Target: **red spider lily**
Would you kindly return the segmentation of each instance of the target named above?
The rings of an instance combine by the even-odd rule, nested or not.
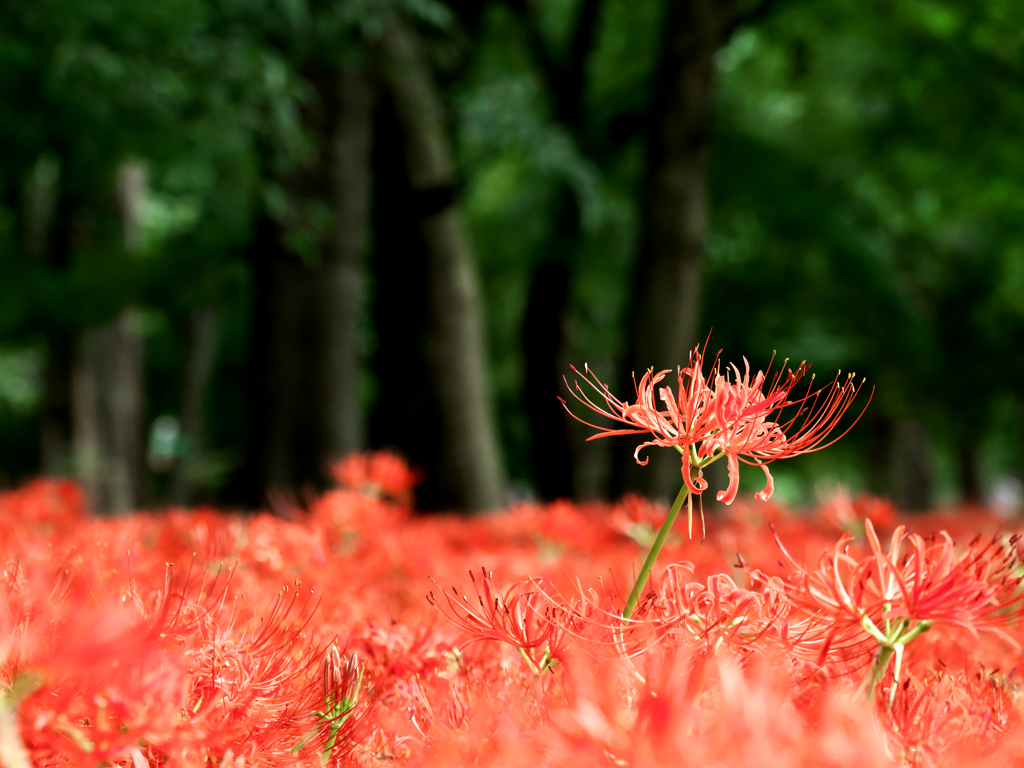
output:
[[[734,365],[722,374],[717,356],[712,365],[712,376],[703,376],[703,353],[697,347],[691,352],[688,367],[678,369],[676,394],[667,386],[658,389],[658,397],[665,407],[659,410],[653,391],[669,372],[648,370],[636,386],[636,401],[632,405],[615,397],[586,365],[581,375],[604,403],[600,406],[576,382],[571,390],[573,397],[597,413],[628,428],[608,428],[577,419],[600,432],[587,439],[630,434],[650,434],[650,439],[638,445],[634,454],[638,463],[645,466],[647,459],[640,460],[640,451],[649,446],[673,447],[683,455],[682,476],[690,492],[698,495],[708,487],[699,470],[724,455],[728,463],[729,486],[717,494],[718,500],[730,505],[737,497],[740,461],[761,467],[767,477],[766,489],[755,496],[766,501],[771,497],[775,485],[767,465],[774,461],[823,449],[847,433],[828,438],[858,394],[862,384],[854,384],[852,375],[799,397],[792,391],[810,368],[803,362],[794,370],[771,374],[760,371],[752,377],[747,360],[743,373]],[[783,416],[784,409],[794,409],[789,416]],[[695,476],[689,469],[690,465],[697,470]]]
[[[1009,678],[969,662],[962,671],[956,672],[946,668],[922,670],[898,683],[890,678],[886,681],[893,686],[894,706],[888,711],[878,711],[889,742],[906,765],[915,766],[980,764],[978,757],[990,751],[1008,734],[1020,730],[1021,713],[1015,701],[1019,695]],[[1019,765],[1020,759],[1011,757],[1003,761],[992,760],[991,765]]]
[[[535,581],[517,583],[508,588],[503,595],[493,583],[493,574],[481,568],[483,577],[479,585],[472,570],[470,574],[476,594],[478,606],[464,595],[460,599],[457,591],[453,586],[452,594],[442,591],[447,603],[440,602],[431,591],[427,600],[451,623],[473,636],[473,641],[491,639],[505,642],[519,649],[536,673],[552,667],[564,656],[571,636],[566,630],[573,618],[571,610],[552,603]],[[535,659],[535,651],[544,648],[540,662]]]
[[[699,640],[710,650],[717,651],[723,647],[739,653],[749,653],[769,631],[777,634],[791,608],[781,578],[766,579],[756,591],[741,589],[726,573],[709,576],[705,584],[694,582],[684,583],[682,579],[685,570],[669,566],[662,587],[639,607],[635,617],[667,629],[669,633]]]
[[[980,630],[1003,634],[1002,627],[1020,618],[1024,595],[1021,590],[1020,561],[1016,548],[1017,535],[1004,542],[997,536],[985,544],[977,537],[959,557],[951,537],[943,530],[929,545],[920,535],[908,533],[901,525],[893,533],[888,553],[884,553],[870,520],[865,520],[865,529],[871,552],[859,559],[849,555],[850,534],[845,534],[837,544],[820,555],[817,569],[809,573],[794,560],[776,536],[780,549],[798,574],[788,593],[792,603],[810,614],[807,631],[794,641],[794,648],[817,648],[818,664],[824,663],[831,651],[845,661],[865,653],[871,646],[868,637],[876,641],[877,652],[868,691],[873,691],[881,680],[891,659],[895,656],[894,678],[898,680],[905,646],[936,624],[964,629],[976,636]],[[905,541],[909,542],[909,553],[900,554]],[[896,691],[894,686],[890,694],[890,708]]]
[[[851,535],[845,534],[835,546],[821,555],[817,570],[808,573],[791,556],[779,540],[779,546],[787,560],[798,570],[798,582],[789,595],[794,603],[814,611],[827,613],[834,622],[856,622],[875,637],[879,624],[896,619],[959,627],[976,634],[980,630],[995,631],[1017,618],[1024,598],[1020,589],[1021,577],[1013,575],[1020,562],[1015,546],[1020,538],[1014,535],[1005,544],[997,537],[985,543],[976,538],[964,553],[957,557],[952,539],[942,530],[929,546],[919,534],[908,533],[902,524],[894,531],[888,553],[884,553],[870,520],[865,520],[865,529],[871,551],[870,555],[857,559],[848,554]],[[900,556],[904,541],[910,541],[910,553]]]
[[[632,526],[654,529],[665,512],[642,502],[535,505],[487,518],[419,516],[382,498],[338,489],[318,499],[311,514],[290,520],[193,510],[100,520],[76,512],[79,501],[56,484],[39,483],[0,498],[0,762],[12,766],[130,766],[219,765],[225,768],[322,768],[326,751],[329,765],[477,766],[618,765],[646,768],[686,761],[704,765],[964,767],[1024,765],[1024,727],[1016,667],[1024,668],[1023,641],[1017,540],[973,541],[964,532],[1014,524],[968,512],[958,517],[913,517],[916,529],[946,527],[950,536],[877,538],[878,518],[845,505],[839,520],[860,532],[866,516],[875,526],[864,539],[840,541],[831,518],[786,515],[771,504],[734,504],[730,510],[757,509],[756,518],[731,514],[702,548],[670,540],[671,565],[656,569],[630,620],[622,616],[620,581],[637,555]],[[439,621],[416,584],[430,572],[447,585],[480,561],[520,582],[510,590],[476,580],[477,595],[437,594],[437,601],[462,624]],[[870,700],[859,690],[881,647],[859,610],[889,645],[905,643],[919,625],[932,627],[906,649],[900,670],[888,663]],[[798,532],[815,555],[787,581],[766,518],[774,520],[790,552]],[[764,571],[738,563],[752,585],[727,568],[737,550]],[[553,646],[559,674],[535,674]],[[529,663],[516,661],[523,642]]]
[[[372,497],[386,496],[408,506],[412,501],[412,490],[424,479],[421,471],[411,469],[403,458],[389,451],[379,451],[369,454],[352,454],[332,465],[331,472],[342,487],[361,491]]]

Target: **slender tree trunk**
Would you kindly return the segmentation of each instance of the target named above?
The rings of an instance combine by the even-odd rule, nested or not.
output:
[[[561,352],[563,344],[562,317],[568,300],[570,275],[566,265],[548,262],[540,266],[533,275],[522,335],[525,368],[523,388],[525,409],[530,422],[530,456],[533,474],[542,497],[548,500],[573,496],[573,458],[566,421],[567,415],[557,398],[563,389]]]
[[[979,505],[983,503],[983,496],[977,445],[971,442],[963,442],[960,447],[958,456],[959,462],[961,494],[963,503],[973,505]]]
[[[318,317],[315,300],[319,287],[318,275],[298,258],[286,252],[278,240],[274,245],[277,258],[268,266],[268,335],[259,341],[267,344],[268,351],[264,382],[267,389],[266,441],[263,446],[262,491],[291,493],[304,486],[315,484],[322,470],[317,464],[317,446],[318,430],[315,413],[318,384],[315,352],[320,346]],[[284,239],[285,234],[275,227],[277,238]]]
[[[76,476],[85,494],[89,507],[94,511],[106,510],[108,504],[102,489],[103,461],[101,417],[99,406],[99,385],[95,362],[99,352],[95,349],[99,340],[87,331],[79,337],[74,359],[74,365],[71,375],[71,396],[73,419],[73,453]]]
[[[530,463],[540,496],[550,499],[572,494],[577,499],[606,497],[611,446],[606,441],[586,442],[587,432],[565,412],[557,398],[567,396],[562,378],[568,371],[567,335],[564,325],[568,312],[572,285],[582,233],[579,206],[568,184],[562,181],[551,217],[556,230],[537,262],[531,282],[530,296],[522,334],[525,369],[522,397],[530,423]],[[537,66],[545,75],[552,113],[583,151],[591,134],[584,103],[588,62],[598,36],[602,0],[581,0],[576,6],[572,29],[559,53],[554,53],[538,23],[538,12],[528,0],[513,0],[508,4],[519,13],[527,41]]]
[[[126,309],[111,324],[83,332],[79,339],[73,376],[74,443],[79,475],[95,513],[122,513],[137,508],[141,502],[143,486],[143,344],[136,310]]]
[[[502,503],[504,479],[487,378],[486,352],[478,278],[454,196],[454,171],[441,103],[414,30],[398,19],[386,29],[379,42],[381,70],[394,101],[404,133],[406,157],[411,186],[417,194],[422,210],[421,229],[429,256],[431,302],[436,332],[431,354],[445,432],[445,445],[460,506],[471,511],[494,509]]]
[[[137,508],[142,502],[144,482],[143,446],[145,389],[143,359],[143,342],[137,309],[126,308],[108,325],[83,331],[78,341],[72,378],[74,441],[78,472],[94,511],[100,513],[122,513]],[[119,168],[116,192],[120,209],[124,249],[130,254],[141,246],[141,210],[146,192],[145,168],[140,163],[130,160]]]
[[[868,487],[872,493],[882,496],[890,495],[891,491],[892,472],[891,468],[894,422],[890,417],[882,413],[868,413],[868,455],[867,460],[868,478]]]
[[[74,350],[74,337],[68,328],[54,326],[47,330],[48,354],[44,379],[40,443],[41,451],[40,462],[43,473],[47,475],[68,474],[71,470],[72,434],[72,373]],[[68,192],[66,181],[61,178],[59,164],[51,182],[55,189],[49,194],[32,194],[40,208],[30,218],[33,223],[26,233],[32,232],[32,238],[25,243],[26,248],[38,247],[52,270],[63,270],[69,267],[73,219],[77,203]],[[44,209],[48,199],[56,199],[51,212]]]
[[[186,451],[175,464],[171,475],[169,496],[172,503],[184,506],[194,501],[197,491],[202,485],[200,474],[204,448],[204,404],[216,356],[218,337],[217,310],[211,306],[203,306],[192,311],[189,324],[189,337],[185,364],[181,413],[181,432],[186,442]]]
[[[662,55],[655,88],[653,122],[648,146],[647,173],[641,242],[635,280],[627,386],[632,389],[631,371],[639,378],[648,367],[674,370],[687,362],[688,352],[697,343],[700,290],[700,263],[708,216],[707,171],[715,52],[725,43],[736,15],[735,0],[680,0],[669,4]],[[682,482],[679,457],[672,452],[650,451],[650,464],[642,469],[623,455],[618,463],[623,469],[623,487],[671,499]]]
[[[40,429],[41,468],[44,475],[52,476],[70,472],[70,453],[72,437],[71,415],[72,411],[72,382],[73,339],[67,331],[52,329],[48,334],[48,352],[44,376],[43,399]]]
[[[893,500],[902,509],[910,511],[924,511],[931,508],[933,501],[933,476],[929,450],[929,438],[927,428],[919,421],[908,419],[897,420],[893,433],[891,466],[893,478],[892,482]]]

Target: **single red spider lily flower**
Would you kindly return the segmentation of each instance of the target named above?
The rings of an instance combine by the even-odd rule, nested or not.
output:
[[[890,606],[883,615],[883,619],[904,618],[908,620],[937,622],[966,629],[976,636],[979,630],[995,630],[1016,619],[1022,605],[1021,577],[1013,575],[1021,561],[1015,548],[1020,536],[1012,536],[1005,546],[998,535],[985,543],[978,535],[959,558],[955,552],[955,544],[947,532],[941,531],[937,539],[928,546],[920,535],[907,533],[902,525],[894,531],[888,554],[883,553],[871,520],[865,520],[865,529],[879,572],[879,583],[884,586],[884,595]],[[904,540],[909,540],[911,551],[904,558],[899,555]]]
[[[454,586],[450,592],[442,591],[446,602],[440,602],[432,591],[428,596],[428,602],[450,622],[472,636],[471,642],[489,639],[503,641],[517,648],[536,673],[554,666],[564,655],[571,637],[566,631],[566,623],[572,620],[563,607],[553,606],[534,581],[520,582],[509,587],[503,594],[493,583],[493,573],[481,568],[483,577],[479,584],[471,571],[470,573],[477,599],[473,601],[464,595],[460,596]],[[539,663],[534,657],[537,649],[544,649]]]
[[[646,465],[647,459],[640,460],[640,451],[649,446],[672,447],[682,453],[682,476],[691,494],[700,494],[708,487],[699,470],[725,455],[728,464],[729,486],[717,494],[718,500],[730,505],[738,494],[739,462],[760,466],[766,475],[766,488],[755,497],[767,501],[775,490],[768,463],[826,448],[847,433],[828,438],[858,394],[863,383],[854,385],[852,375],[803,396],[793,396],[793,390],[810,369],[806,362],[787,372],[759,372],[752,377],[746,360],[743,374],[735,365],[722,374],[716,355],[709,378],[703,375],[703,353],[697,347],[691,352],[688,367],[678,369],[676,394],[667,385],[658,389],[658,397],[665,408],[659,409],[653,391],[670,371],[647,371],[635,387],[637,398],[632,405],[615,397],[586,365],[581,375],[604,403],[600,405],[577,384],[570,389],[574,397],[593,411],[628,427],[613,428],[596,425],[570,415],[600,432],[587,439],[630,434],[649,434],[651,438],[637,446],[634,456],[639,464]],[[785,409],[795,409],[787,419],[782,416]]]
[[[777,577],[763,579],[756,590],[741,589],[726,573],[709,576],[705,584],[683,581],[685,570],[669,566],[661,588],[641,605],[634,617],[668,630],[671,635],[699,639],[711,650],[716,652],[723,646],[746,655],[766,633],[778,633],[791,609],[782,580]]]
[[[784,555],[799,573],[788,594],[791,602],[832,627],[821,642],[818,663],[824,663],[831,650],[839,653],[863,647],[863,632],[875,640],[879,649],[868,690],[872,692],[895,655],[897,680],[905,646],[936,624],[964,629],[976,636],[982,630],[1005,636],[1001,628],[1020,617],[1024,595],[1019,574],[1018,535],[1004,544],[998,536],[984,544],[978,536],[958,557],[953,540],[944,530],[930,543],[900,526],[894,531],[888,552],[884,553],[871,521],[865,519],[865,529],[871,553],[859,559],[849,555],[850,534],[845,534],[834,547],[821,554],[817,569],[808,573],[789,553],[775,535]],[[909,551],[903,554],[903,542],[909,542]]]

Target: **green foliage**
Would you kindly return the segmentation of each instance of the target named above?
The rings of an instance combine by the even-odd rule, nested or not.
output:
[[[721,128],[744,137],[755,154],[742,160],[728,137],[716,137],[716,234],[708,253],[709,292],[756,304],[754,334],[788,354],[809,355],[822,343],[834,351],[827,362],[867,373],[880,389],[877,407],[890,416],[917,415],[950,444],[977,443],[993,423],[992,405],[999,392],[1021,397],[1012,375],[962,374],[965,365],[998,360],[1016,371],[1020,357],[1011,353],[1024,331],[1007,287],[1020,270],[1024,156],[1017,134],[1024,115],[1021,8],[1006,2],[914,2],[850,4],[824,1],[788,5],[758,28],[742,29],[718,57]],[[730,321],[724,308],[708,312],[717,328]],[[730,261],[745,251],[749,260],[740,277]],[[737,327],[727,336],[743,341],[745,333]],[[759,302],[748,290],[764,290]],[[791,327],[786,333],[771,317]]]

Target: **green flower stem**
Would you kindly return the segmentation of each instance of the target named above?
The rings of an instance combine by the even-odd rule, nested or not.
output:
[[[893,687],[890,692],[889,706],[891,710],[895,695],[895,687],[901,671],[903,650],[908,644],[934,625],[935,620],[920,620],[914,626],[910,627],[911,620],[907,618],[900,619],[887,628],[887,632],[883,635],[866,614],[861,621],[862,627],[875,639],[879,642],[879,650],[872,667],[867,690],[868,698],[873,701],[875,689],[881,682],[892,658],[896,655],[896,664]]]
[[[527,662],[530,667],[532,671],[535,675],[541,673],[537,666],[523,647],[518,647],[519,652]]]
[[[683,504],[689,494],[689,488],[684,484],[677,496],[650,550],[638,576],[635,584],[626,604],[623,614],[623,619],[629,619],[632,615],[636,608],[641,594],[647,582],[654,565]]]
[[[871,676],[869,686],[867,691],[869,700],[873,700],[876,687],[880,684],[887,668],[895,652],[895,648],[888,646],[880,646],[874,663],[872,667]]]

